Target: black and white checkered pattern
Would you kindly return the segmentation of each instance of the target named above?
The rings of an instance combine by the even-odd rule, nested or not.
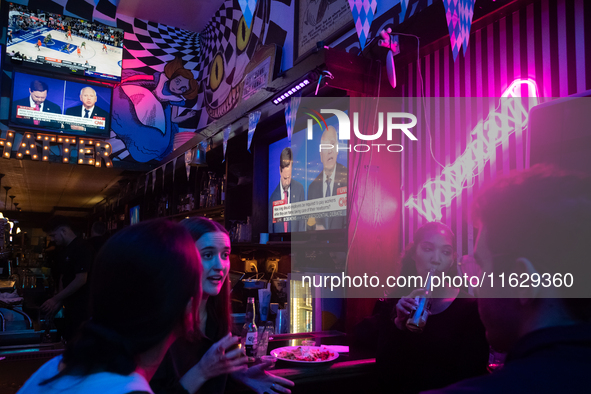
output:
[[[199,66],[200,46],[197,33],[152,22],[147,22],[137,19],[118,16],[118,27],[125,29],[125,45],[123,53],[123,68],[151,75],[155,72],[162,72],[166,63],[178,56],[182,58],[185,63],[185,68],[193,71],[196,77],[199,73]]]

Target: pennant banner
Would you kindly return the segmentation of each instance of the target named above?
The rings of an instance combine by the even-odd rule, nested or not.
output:
[[[463,52],[465,54],[467,49],[472,21],[475,0],[443,0],[446,11],[446,16],[450,38],[450,42],[454,60],[455,61],[462,45],[464,45]]]
[[[287,102],[285,106],[285,117],[287,129],[288,136],[288,140],[291,142],[292,133],[295,126],[297,111],[301,101],[301,91],[299,91],[291,97],[290,101]]]
[[[460,21],[461,31],[463,39],[463,53],[465,56],[468,47],[471,27],[474,11],[475,0],[460,0],[460,11],[459,13],[460,17]]]
[[[178,157],[176,157],[172,160],[173,166],[173,182],[174,184],[176,169],[176,164]]]
[[[401,10],[400,14],[399,15],[399,24],[402,24],[405,19],[408,6],[410,0],[400,0]]]
[[[229,137],[231,129],[231,125],[228,125],[223,131],[223,161],[221,162],[225,162],[226,148],[227,150],[227,144]]]
[[[255,130],[259,120],[260,119],[261,111],[256,111],[249,114],[249,120],[248,141],[248,150],[250,153],[250,147]]]
[[[361,49],[362,51],[364,49],[372,21],[373,23],[374,16],[377,6],[377,0],[349,0],[349,3],[356,29],[359,38]]]
[[[242,11],[245,21],[246,24],[249,29],[251,28],[251,24],[255,10],[256,6],[256,0],[238,0],[238,2]]]
[[[185,165],[187,178],[187,182],[189,180],[191,168],[190,164],[193,158],[193,151],[194,150],[190,149],[185,152]]]

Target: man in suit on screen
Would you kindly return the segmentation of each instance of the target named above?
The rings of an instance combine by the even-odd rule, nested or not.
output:
[[[18,107],[27,107],[43,113],[48,113],[61,114],[62,112],[60,106],[48,100],[47,101],[48,85],[44,82],[40,80],[34,80],[30,83],[29,92],[29,96],[27,97],[13,102],[13,117],[21,124],[47,126],[51,124],[49,121],[44,121],[32,119],[20,119],[16,118]]]
[[[93,119],[94,118],[102,118],[106,120],[109,116],[109,113],[96,105],[97,100],[97,96],[96,92],[93,88],[89,87],[84,87],[80,92],[80,100],[82,104],[77,106],[71,107],[67,109],[65,114],[67,115]]]
[[[271,195],[269,203],[269,233],[276,233],[305,231],[305,222],[300,220],[289,222],[280,222],[272,223],[273,213],[273,202],[282,200],[288,203],[292,203],[305,201],[305,194],[303,185],[292,178],[293,160],[293,156],[291,148],[287,147],[281,152],[280,159],[280,181]]]
[[[347,187],[347,175],[348,177],[347,167],[337,162],[338,151],[337,150],[338,142],[336,129],[332,126],[328,126],[321,138],[321,142],[320,159],[323,165],[323,169],[320,173],[310,185],[308,189],[308,200],[318,199],[319,198],[335,196],[339,188]],[[340,229],[345,227],[346,221],[346,216],[333,216],[335,217],[319,218],[316,219],[316,229]]]

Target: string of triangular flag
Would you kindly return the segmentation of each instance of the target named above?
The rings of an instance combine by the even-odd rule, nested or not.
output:
[[[231,129],[231,125],[228,125],[223,131],[223,161],[221,162],[225,162],[225,158],[226,154],[227,144],[229,137]]]
[[[248,136],[248,140],[247,145],[249,153],[250,153],[250,148],[253,136],[257,125],[261,115],[261,111],[254,111],[249,114],[249,123]]]
[[[377,6],[377,0],[348,0],[355,25],[356,30],[359,38],[361,50],[365,47],[370,28],[373,21]]]
[[[465,55],[468,46],[473,15],[475,0],[443,0],[446,12],[446,16],[450,38],[451,47],[454,60],[455,61],[459,52],[461,47],[463,46],[463,54]]]
[[[252,20],[256,8],[256,4],[257,0],[238,0],[238,2],[242,11],[246,25],[250,30]]]
[[[285,105],[285,118],[288,136],[288,141],[292,142],[291,141],[293,130],[295,126],[297,111],[301,101],[301,91],[299,91],[291,97],[291,98]]]

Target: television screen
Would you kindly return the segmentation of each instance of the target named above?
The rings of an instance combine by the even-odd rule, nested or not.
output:
[[[131,225],[136,224],[140,222],[140,215],[139,217],[140,211],[140,206],[138,205],[139,206],[135,206],[130,209],[130,223]]]
[[[337,131],[338,121],[336,117],[330,117],[321,125],[315,124],[313,130],[313,139],[307,140],[307,128],[293,133],[291,143],[287,137],[269,145],[269,173],[268,196],[269,200],[268,231],[272,233],[296,232],[347,228],[347,183],[348,171],[347,167],[348,149],[348,141],[339,141]]]
[[[109,138],[110,132],[111,88],[94,84],[70,81],[15,72],[13,81],[12,108],[10,120],[12,125],[33,128],[39,128],[49,131],[103,138]]]
[[[6,54],[15,62],[31,67],[56,72],[80,74],[90,77],[119,81],[121,76],[122,51],[124,30],[93,22],[38,10],[32,10],[22,5],[10,3],[8,15],[8,36]]]

